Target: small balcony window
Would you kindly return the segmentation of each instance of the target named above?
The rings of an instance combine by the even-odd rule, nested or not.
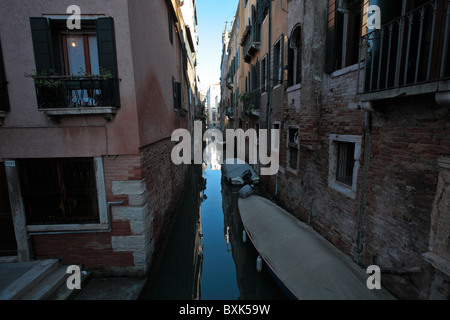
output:
[[[81,109],[104,108],[120,108],[120,102],[113,18],[100,18],[93,20],[83,20],[81,30],[68,30],[65,21],[45,18],[30,18],[36,65],[36,73],[31,75],[35,81],[38,104],[38,108],[42,111],[47,111],[61,109]],[[59,115],[61,111],[56,111]]]

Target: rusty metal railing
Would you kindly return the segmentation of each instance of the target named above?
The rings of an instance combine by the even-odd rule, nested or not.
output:
[[[362,37],[360,41],[358,77],[365,77],[362,87],[358,80],[358,93],[369,93],[432,82],[450,78],[450,60],[449,56],[450,32],[450,0],[432,0],[421,6],[369,33]],[[362,68],[362,60],[365,60],[365,68]]]

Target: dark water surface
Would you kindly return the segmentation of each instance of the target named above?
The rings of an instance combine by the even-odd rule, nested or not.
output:
[[[238,189],[232,187],[222,179],[222,173],[219,166],[215,171],[209,166],[193,166],[179,209],[156,272],[144,290],[141,299],[148,300],[276,300],[287,299],[265,268],[259,273],[256,269],[256,261],[258,254],[250,241],[243,242],[243,228],[238,209]]]

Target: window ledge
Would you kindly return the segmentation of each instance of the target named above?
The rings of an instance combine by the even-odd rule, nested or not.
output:
[[[44,114],[52,118],[56,118],[62,116],[68,116],[89,115],[104,115],[105,119],[112,121],[111,117],[117,113],[118,109],[114,107],[87,107],[85,108],[58,108],[40,109],[39,111]]]
[[[113,107],[89,107],[85,108],[56,108],[42,109],[39,111],[47,115],[53,116],[70,115],[84,115],[107,114],[116,114],[118,109]]]
[[[291,167],[288,165],[286,167],[286,171],[290,172],[291,174],[298,175],[298,169],[295,169]]]
[[[74,232],[103,231],[107,231],[109,228],[109,224],[79,224],[57,225],[31,225],[27,226],[27,231],[31,233],[47,233],[70,232]]]
[[[346,185],[334,180],[329,182],[329,187],[332,189],[341,193],[347,197],[354,200],[356,199],[356,193],[352,188],[352,187]]]
[[[450,81],[436,81],[432,82],[402,87],[382,90],[364,93],[361,94],[361,101],[371,101],[387,99],[424,94],[440,92],[444,92],[450,90]]]
[[[278,84],[274,86],[272,90],[276,90],[282,86],[282,84]]]
[[[449,276],[450,276],[450,260],[435,253],[431,252],[426,252],[428,253],[423,254],[423,256],[427,262],[431,263],[434,267]]]
[[[302,84],[300,83],[295,85],[294,85],[287,88],[286,92],[289,93],[293,91],[294,91],[298,90],[302,88]]]
[[[358,64],[354,64],[354,65],[349,66],[339,70],[335,71],[331,74],[331,77],[334,78],[345,75],[346,74],[353,72],[358,71]]]
[[[260,111],[258,110],[252,110],[251,113],[253,116],[260,117]]]

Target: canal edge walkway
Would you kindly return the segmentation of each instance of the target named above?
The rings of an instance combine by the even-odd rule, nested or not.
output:
[[[66,272],[67,266],[61,265],[59,259],[48,259],[28,262],[10,262],[0,263],[0,300],[138,300],[141,293],[147,281],[145,277],[137,278],[124,277],[122,278],[98,278],[93,276],[88,272],[82,276],[82,290],[69,290],[66,285],[66,281],[69,276]]]

